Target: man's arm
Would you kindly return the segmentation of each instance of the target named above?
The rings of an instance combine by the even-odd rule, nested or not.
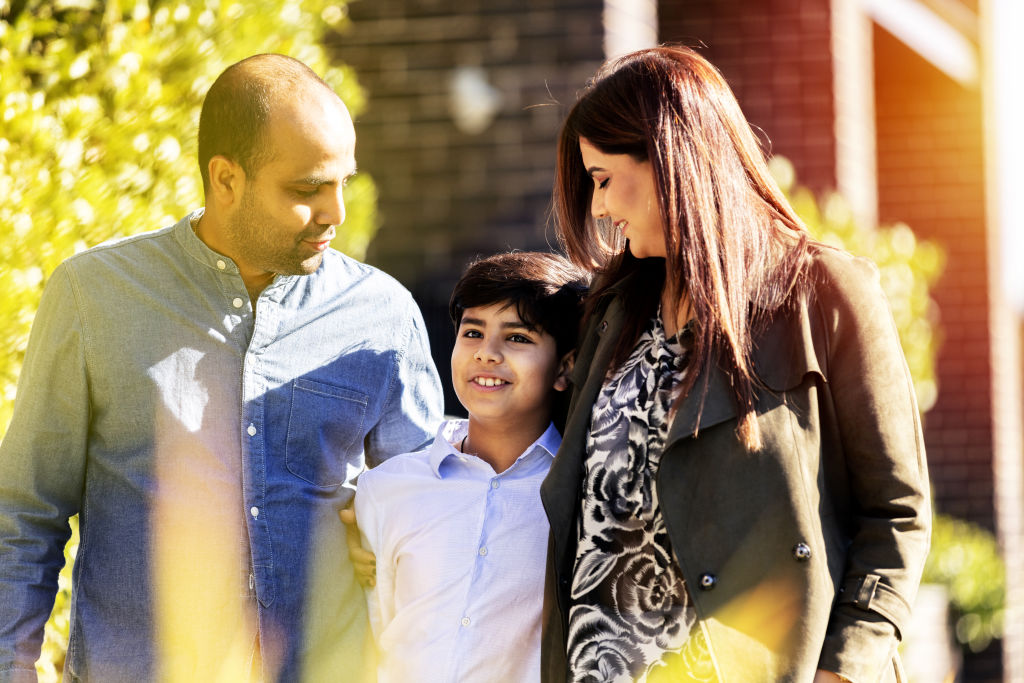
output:
[[[49,279],[34,322],[20,378],[12,420],[0,446],[0,683],[36,680],[34,663],[39,657],[45,623],[52,608],[57,587],[57,576],[63,564],[63,548],[70,534],[68,518],[78,511],[83,486],[89,415],[84,330],[75,301],[75,293],[67,266],[60,266]]]
[[[416,451],[429,443],[442,419],[443,396],[439,377],[430,353],[429,343],[421,313],[410,297],[408,309],[403,316],[409,321],[403,342],[397,350],[397,367],[386,389],[387,393],[381,419],[371,432],[366,442],[367,465],[371,467],[396,454]]]

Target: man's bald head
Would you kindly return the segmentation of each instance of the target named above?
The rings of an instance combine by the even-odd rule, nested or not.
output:
[[[272,111],[278,104],[303,95],[327,96],[342,104],[335,92],[310,68],[298,60],[279,54],[259,54],[240,61],[227,68],[215,81],[206,95],[201,111],[198,138],[198,154],[204,189],[209,190],[209,162],[213,156],[223,156],[240,165],[247,175],[253,175],[273,154],[267,129]]]

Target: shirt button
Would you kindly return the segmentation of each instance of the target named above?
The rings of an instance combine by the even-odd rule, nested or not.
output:
[[[806,543],[800,542],[794,546],[792,552],[795,559],[799,561],[808,561],[811,557],[811,550]]]
[[[714,574],[708,573],[704,573],[699,578],[699,586],[702,591],[712,591],[717,583],[717,578]]]
[[[223,270],[226,268],[226,264],[224,260],[217,260],[216,265],[218,269]]]
[[[469,618],[464,616],[461,620],[461,625],[465,627],[468,627],[471,623]]]
[[[488,551],[486,547],[481,547],[478,552],[480,556],[486,556],[488,552]]]
[[[491,482],[491,488],[494,489],[498,489],[500,485],[500,483],[497,479],[493,479]]]
[[[250,424],[247,429],[247,433],[251,436],[255,436],[257,432],[257,430],[253,424]]]
[[[233,299],[232,304],[235,308],[240,308],[242,307],[244,302],[243,301],[240,297],[237,297]]]
[[[259,511],[259,507],[254,506],[250,508],[250,513],[253,518],[258,518]]]

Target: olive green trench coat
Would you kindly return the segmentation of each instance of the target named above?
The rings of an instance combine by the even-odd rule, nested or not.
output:
[[[860,683],[902,678],[895,650],[908,619],[930,542],[929,488],[919,415],[911,380],[874,264],[827,247],[814,247],[809,268],[811,287],[777,312],[767,330],[756,339],[755,368],[762,383],[756,407],[764,447],[748,453],[736,437],[736,411],[726,375],[717,369],[711,375],[702,412],[699,407],[703,376],[683,402],[671,424],[656,484],[671,544],[708,641],[719,680],[725,683],[760,681],[810,681],[819,667]],[[585,442],[591,411],[623,322],[622,303],[614,286],[599,303],[582,337],[573,373],[574,388],[563,442],[541,491],[551,528],[546,589],[542,665],[546,682],[566,678],[565,644],[570,587],[576,548]]]

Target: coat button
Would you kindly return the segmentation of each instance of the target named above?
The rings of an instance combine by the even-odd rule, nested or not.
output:
[[[806,543],[800,542],[793,547],[792,552],[795,559],[799,561],[806,561],[810,559],[811,555],[811,550]]]
[[[717,578],[714,574],[708,573],[704,573],[699,578],[699,588],[704,591],[709,591],[713,589],[717,582]]]
[[[608,324],[607,320],[605,320],[600,323],[599,328],[600,331],[603,332],[607,329],[608,325]]]

